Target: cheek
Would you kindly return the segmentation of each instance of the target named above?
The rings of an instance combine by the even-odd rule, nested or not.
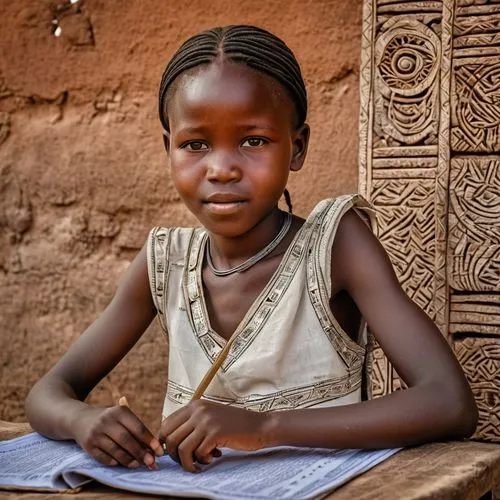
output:
[[[197,190],[197,184],[192,182],[192,179],[185,175],[182,170],[175,169],[171,169],[171,181],[174,187],[181,199],[186,205],[190,205],[190,200],[196,198]]]
[[[170,157],[169,165],[170,169],[171,178],[174,185],[178,190],[187,190],[192,189],[192,186],[196,186],[199,181],[198,177],[200,174],[195,162],[187,162],[183,154],[177,154],[173,153]]]
[[[279,150],[271,152],[266,158],[262,158],[261,162],[255,164],[251,170],[253,174],[254,179],[265,187],[267,184],[268,190],[274,188],[275,191],[278,191],[286,186],[290,171],[291,157],[291,152],[286,148],[280,148]]]

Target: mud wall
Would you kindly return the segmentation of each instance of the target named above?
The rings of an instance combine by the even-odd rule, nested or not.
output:
[[[156,94],[161,72],[180,41],[200,30],[217,25],[248,23],[264,26],[288,41],[301,63],[309,92],[312,137],[306,168],[292,176],[289,186],[296,212],[304,216],[319,199],[357,190],[359,62],[362,0],[272,0],[194,0],[188,1],[132,0],[26,1],[0,1],[0,162],[0,419],[23,421],[23,402],[31,385],[43,374],[110,301],[118,279],[141,246],[151,226],[193,224],[170,183],[156,107]],[[126,394],[137,411],[153,426],[157,424],[167,376],[167,348],[155,324],[111,375],[91,395],[92,400],[105,404],[115,402],[119,394]]]

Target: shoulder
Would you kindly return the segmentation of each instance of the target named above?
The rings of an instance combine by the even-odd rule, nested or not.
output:
[[[163,227],[159,226],[153,228],[149,233],[147,241],[148,255],[148,260],[158,256],[162,256],[167,253],[175,254],[179,253],[182,254],[186,251],[194,237],[204,235],[204,230],[200,228],[176,227]]]
[[[354,206],[348,209],[340,219],[332,246],[331,275],[332,282],[336,283],[338,288],[345,289],[354,296],[370,295],[376,293],[384,293],[392,291],[400,292],[400,285],[386,251],[372,230],[374,224],[372,215],[366,212],[361,212]]]
[[[367,240],[373,244],[377,241],[373,233],[376,225],[375,211],[366,199],[358,194],[348,194],[320,201],[315,207],[306,221],[312,228],[316,227],[320,234],[321,245],[327,248],[327,252],[332,251],[332,257],[339,253],[343,255],[344,251],[348,251],[353,247]]]
[[[375,210],[367,200],[360,194],[355,193],[353,194],[346,194],[331,198],[324,199],[317,203],[309,215],[308,220],[319,219],[323,221],[323,225],[328,225],[333,226],[335,232],[340,221],[348,212],[352,210],[358,214],[370,227],[374,228],[376,223]]]

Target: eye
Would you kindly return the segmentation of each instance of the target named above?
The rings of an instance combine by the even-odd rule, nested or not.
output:
[[[182,144],[182,148],[187,150],[190,151],[202,151],[208,149],[208,146],[204,143],[200,141],[190,141],[192,142],[188,142],[183,145]]]
[[[258,148],[263,146],[269,142],[265,139],[257,137],[251,137],[244,140],[241,145],[243,147]]]

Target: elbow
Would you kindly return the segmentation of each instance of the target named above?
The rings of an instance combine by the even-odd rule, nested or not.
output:
[[[433,440],[460,440],[470,438],[475,432],[479,415],[477,406],[472,392],[465,379],[460,383],[432,383],[426,386],[425,390],[430,398],[427,400],[429,412],[428,416],[433,428],[431,432]]]
[[[471,396],[469,401],[465,404],[463,409],[461,418],[457,424],[457,430],[459,437],[464,438],[468,438],[472,436],[476,430],[478,422],[479,414],[477,406],[473,396]]]
[[[448,426],[450,438],[455,439],[463,439],[470,438],[474,433],[477,426],[479,414],[477,406],[470,388],[455,396],[448,406]]]
[[[34,415],[36,415],[36,408],[38,399],[37,395],[39,388],[40,380],[31,388],[24,402],[24,406],[25,414],[29,423],[33,426]]]

